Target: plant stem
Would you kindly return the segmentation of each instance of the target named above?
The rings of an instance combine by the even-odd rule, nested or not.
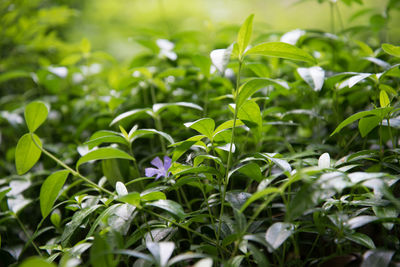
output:
[[[28,233],[22,222],[20,220],[16,213],[12,212],[12,214],[15,218],[23,231],[26,236],[36,251],[39,255],[40,256],[42,256],[42,254],[39,249],[36,245],[34,241],[33,240],[32,236]]]
[[[239,60],[239,65],[237,77],[236,82],[236,89],[233,95],[234,95],[235,99],[235,103],[234,116],[233,125],[230,143],[230,147],[228,156],[227,165],[225,176],[225,177],[222,182],[224,186],[222,187],[221,204],[220,214],[219,218],[218,227],[217,242],[219,242],[220,235],[221,233],[222,219],[224,211],[224,204],[225,200],[228,181],[228,177],[231,165],[232,159],[232,153],[234,142],[236,124],[238,111],[236,103],[237,96],[240,83],[240,76],[241,72],[242,62],[243,61]]]
[[[88,183],[100,191],[102,191],[112,196],[114,196],[116,195],[112,192],[106,189],[99,186],[98,185],[76,171],[71,168],[63,162],[49,152],[41,146],[37,144],[33,137],[33,133],[31,133],[31,138],[36,146],[45,154],[56,162],[64,168],[68,170],[72,175],[77,177]]]

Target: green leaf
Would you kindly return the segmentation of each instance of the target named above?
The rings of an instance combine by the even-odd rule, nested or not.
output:
[[[113,255],[112,255],[110,247],[106,240],[101,236],[100,235],[96,235],[91,248],[90,251],[90,260],[91,266],[96,267],[110,267],[115,266],[114,262],[113,261]]]
[[[263,190],[259,191],[258,191],[251,196],[243,205],[240,210],[242,212],[252,203],[257,200],[268,195],[276,193],[280,193],[282,191],[278,188],[274,187],[269,187]]]
[[[243,104],[239,109],[237,114],[238,118],[250,128],[255,131],[252,133],[257,137],[258,141],[261,137],[262,127],[262,118],[260,109],[258,105],[255,101],[250,100],[246,100]]]
[[[140,198],[141,200],[140,194],[137,192],[133,192],[118,198],[119,201],[126,203],[139,208],[141,207],[140,202]]]
[[[166,139],[169,143],[173,144],[174,142],[173,138],[168,134],[164,132],[153,129],[141,129],[134,131],[130,136],[130,141],[132,142],[140,137],[150,135],[157,134]]]
[[[399,46],[395,46],[391,44],[384,43],[383,45],[382,43],[382,48],[386,53],[395,57],[400,57],[400,48]]]
[[[76,230],[82,223],[85,218],[91,214],[97,209],[102,206],[100,205],[93,205],[95,206],[88,207],[78,211],[74,213],[74,214],[70,222],[67,223],[61,237],[61,240],[62,246],[66,246],[69,240]]]
[[[22,262],[23,263],[18,266],[21,267],[55,267],[56,265],[47,261],[46,260],[39,257],[31,257]]]
[[[238,171],[243,174],[252,179],[258,182],[260,182],[263,178],[259,165],[253,162],[241,166],[231,171],[228,176],[229,178],[234,172]]]
[[[214,137],[219,133],[227,129],[233,128],[233,124],[234,120],[228,120],[221,124],[214,130],[213,137]],[[236,127],[238,127],[244,125],[244,123],[242,121],[238,120],[236,120]]]
[[[379,97],[380,102],[380,106],[383,108],[384,108],[390,105],[390,100],[387,93],[385,92],[387,91],[381,90],[380,93],[380,99]]]
[[[59,192],[63,186],[67,178],[69,171],[65,170],[61,170],[54,173],[48,176],[41,187],[40,194],[40,205],[41,211],[43,218],[46,218],[50,212],[59,194]]]
[[[255,46],[248,50],[245,54],[248,55],[261,55],[288,59],[302,61],[314,64],[317,62],[313,57],[303,50],[295,46],[286,43],[280,42],[268,42],[270,43],[265,43]]]
[[[240,108],[249,97],[251,97],[254,93],[272,83],[273,83],[273,81],[269,79],[263,78],[255,78],[248,81],[242,85],[240,87],[238,90],[238,94],[236,102],[237,108],[240,109]]]
[[[48,114],[48,108],[43,102],[37,101],[29,103],[25,109],[25,120],[29,130],[32,134],[46,119]]]
[[[203,118],[193,122],[189,122],[184,124],[186,127],[191,128],[195,130],[204,135],[211,140],[213,140],[213,136],[215,125],[215,123],[213,119],[209,118]]]
[[[286,241],[286,239],[290,237],[294,232],[294,225],[290,223],[278,222],[276,223],[275,223],[269,227],[266,233],[266,241],[270,244],[271,248],[268,248],[271,252],[276,249]]]
[[[164,210],[176,216],[181,219],[183,219],[187,216],[186,215],[181,205],[178,203],[174,201],[170,200],[158,200],[158,201],[147,203],[146,206],[151,206],[159,208]]]
[[[362,215],[349,219],[351,220],[348,220],[346,225],[351,229],[359,228],[360,227],[375,221],[379,219],[379,218],[375,216],[366,215]]]
[[[251,36],[252,34],[253,22],[254,14],[251,14],[245,21],[241,27],[238,34],[237,41],[238,46],[239,50],[239,58],[242,58],[242,56],[250,41]]]
[[[41,150],[35,145],[42,147],[42,143],[37,135],[33,134],[32,135],[36,143],[33,141],[30,133],[27,133],[20,138],[17,144],[15,155],[15,160],[16,168],[18,175],[22,175],[31,169],[36,163],[39,159],[41,155]]]
[[[152,116],[151,111],[151,109],[147,108],[143,108],[145,109],[137,109],[125,112],[117,116],[110,124],[110,126],[111,126],[127,118],[133,117],[134,116],[138,116],[144,114],[146,114]]]
[[[364,137],[377,126],[381,123],[382,119],[376,116],[367,116],[369,117],[364,117],[360,119],[358,126],[361,136]]]
[[[90,161],[94,160],[98,160],[116,158],[134,160],[132,156],[125,152],[116,148],[111,147],[108,147],[104,148],[99,148],[95,150],[91,151],[80,158],[77,163],[76,167],[78,170],[79,166]]]
[[[163,199],[161,200],[166,200],[166,195],[162,192],[151,192],[140,196],[141,200],[141,201],[148,202]]]
[[[330,136],[331,136],[337,133],[343,128],[348,125],[362,118],[367,116],[374,115],[380,117],[382,120],[392,109],[391,107],[387,107],[385,108],[380,108],[372,110],[364,111],[354,114],[340,123],[339,125]]]
[[[375,249],[375,245],[373,241],[370,237],[365,234],[361,233],[354,233],[345,237],[347,239],[354,242],[358,244],[366,247],[370,249]]]
[[[30,78],[32,77],[30,73],[25,71],[17,70],[13,70],[15,71],[10,71],[1,73],[0,76],[0,83],[2,83],[12,79],[23,78]]]

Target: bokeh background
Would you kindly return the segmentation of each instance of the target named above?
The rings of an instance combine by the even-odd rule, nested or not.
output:
[[[295,29],[303,29],[322,30],[336,33],[343,30],[357,31],[361,38],[374,45],[374,34],[360,30],[364,28],[374,29],[377,34],[383,34],[389,41],[396,42],[400,41],[399,12],[386,14],[385,9],[388,0],[363,0],[363,6],[354,1],[348,5],[345,1],[338,1],[332,10],[330,1],[324,1],[310,0],[306,1],[290,0],[129,0],[88,0],[82,1],[69,2],[70,6],[78,10],[69,26],[67,38],[72,41],[78,41],[85,36],[90,40],[94,48],[106,51],[121,60],[128,58],[140,52],[143,47],[135,42],[135,36],[146,34],[152,34],[161,38],[171,39],[175,37],[185,35],[189,38],[191,33],[196,36],[198,42],[207,46],[207,43],[224,42],[233,42],[238,27],[250,13],[255,13],[255,30],[264,33],[281,33]],[[390,15],[390,22],[386,25],[381,18]],[[202,33],[202,38],[197,37],[198,33]]]

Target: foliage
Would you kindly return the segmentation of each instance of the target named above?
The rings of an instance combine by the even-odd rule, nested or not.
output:
[[[309,30],[295,30],[282,35],[279,42],[273,34],[253,33],[254,16],[250,15],[238,29],[237,38],[203,55],[190,38],[176,37],[168,40],[152,34],[141,36],[140,43],[150,51],[137,56],[128,64],[120,63],[107,53],[93,50],[87,38],[74,45],[59,36],[68,20],[77,14],[72,8],[49,3],[45,9],[38,9],[41,1],[6,1],[0,5],[2,28],[0,72],[0,148],[3,158],[0,162],[0,218],[1,264],[18,266],[176,266],[375,266],[400,264],[399,217],[399,103],[398,99],[400,47],[380,39],[378,47],[359,39],[345,29],[338,33]],[[393,0],[386,7],[387,13],[399,9]],[[362,1],[330,1],[335,5]]]

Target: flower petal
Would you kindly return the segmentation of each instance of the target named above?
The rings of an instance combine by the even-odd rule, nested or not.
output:
[[[154,158],[151,162],[151,164],[159,169],[162,169],[163,167],[163,163],[159,157]]]
[[[170,167],[171,165],[171,158],[167,157],[169,156],[164,156],[164,168],[166,172]]]
[[[161,173],[159,169],[153,168],[146,168],[145,171],[145,176],[147,177],[151,177],[157,174],[158,175],[162,174]]]

